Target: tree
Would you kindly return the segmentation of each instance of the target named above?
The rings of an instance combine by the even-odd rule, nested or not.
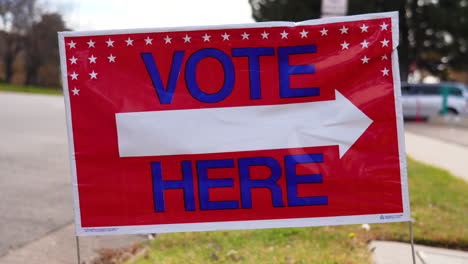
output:
[[[373,1],[357,0],[349,0],[349,7],[348,14],[353,14],[388,11],[399,11],[400,17],[400,39],[399,54],[402,80],[406,80],[408,76],[410,65],[414,65],[417,69],[427,71],[446,80],[449,69],[462,70],[468,69],[468,0],[377,0]],[[285,20],[298,21],[316,18],[320,17],[321,0],[249,0],[252,8],[253,17],[257,21]]]
[[[17,34],[3,31],[0,31],[0,53],[2,58],[2,62],[4,66],[4,82],[10,83],[14,73],[13,65],[17,56],[22,49],[21,36]]]
[[[31,25],[34,18],[35,8],[35,0],[0,0],[0,42],[2,46],[0,49],[0,54],[4,67],[4,74],[5,82],[10,83],[14,72],[13,65],[18,55],[23,48],[24,35],[25,35]]]
[[[50,13],[48,14],[43,14],[38,22],[34,23],[25,38],[25,57],[24,64],[26,76],[25,81],[25,85],[57,85],[57,81],[60,79],[59,68],[59,53],[57,37],[57,32],[66,30],[65,24],[61,15],[57,13]],[[47,74],[40,75],[40,70],[49,65]]]

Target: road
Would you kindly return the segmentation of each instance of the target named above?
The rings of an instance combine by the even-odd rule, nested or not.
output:
[[[438,139],[453,144],[468,147],[468,128],[463,128],[452,126],[447,126],[435,125],[425,122],[406,122],[404,126],[405,126],[405,130],[416,134]]]
[[[0,241],[0,255],[4,255],[8,250],[22,245],[29,241],[35,240],[51,231],[72,221],[72,213],[71,177],[69,171],[63,97],[8,93],[0,93],[0,100],[0,221],[0,233],[2,237]]]
[[[69,164],[67,138],[63,97],[59,96],[25,94],[0,92],[0,242],[0,263],[24,263],[21,258],[29,259],[26,263],[45,263],[40,261],[40,253],[48,258],[54,258],[55,250],[67,256],[57,256],[57,260],[49,259],[47,263],[67,263],[66,259],[75,264],[73,228],[73,202]],[[141,240],[142,236],[123,236],[108,238],[91,238],[83,239],[82,245],[85,256],[90,256],[97,247],[117,247],[128,245],[137,240]],[[23,248],[33,248],[38,252],[30,252]],[[37,262],[29,258],[27,254],[33,254]]]
[[[73,234],[73,207],[69,166],[63,97],[0,92],[0,236],[0,264],[21,263],[75,263],[75,242]],[[423,123],[406,123],[405,128],[413,133],[440,139],[459,145],[468,146],[468,129],[438,127]],[[84,257],[92,257],[96,248],[130,246],[133,242],[142,240],[142,236],[113,236],[111,237],[96,237],[82,238],[81,250]]]

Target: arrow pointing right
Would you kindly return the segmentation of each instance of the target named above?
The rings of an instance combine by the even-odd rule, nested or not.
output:
[[[336,100],[278,105],[233,107],[181,110],[125,113],[117,113],[116,117],[119,151],[121,157],[153,156],[168,155],[212,153],[271,149],[310,147],[339,145],[340,158],[344,155],[371,124],[372,120],[339,92],[335,90]]]

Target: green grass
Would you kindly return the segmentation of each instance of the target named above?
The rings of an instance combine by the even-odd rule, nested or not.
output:
[[[468,250],[468,185],[466,181],[452,176],[447,171],[409,160],[408,166],[410,197],[412,217],[415,221],[413,226],[415,243],[434,246]],[[387,240],[408,241],[407,231],[407,224],[381,225],[374,225],[374,232],[381,240]]]
[[[409,241],[408,223],[392,223],[390,224],[373,224],[368,232],[359,225],[335,226],[304,228],[266,229],[267,230],[203,232],[164,234],[157,237],[154,241],[141,245],[151,249],[133,262],[126,263],[139,264],[162,263],[323,263],[371,263],[367,242],[373,239],[400,241]],[[416,222],[413,224],[415,242],[420,244],[468,250],[468,184],[464,181],[454,177],[447,172],[409,159],[408,164],[410,196],[412,215]]]
[[[355,238],[350,238],[347,232],[335,232],[331,229],[323,228],[290,228],[286,229],[274,229],[247,231],[236,231],[189,233],[181,233],[159,236],[152,244],[153,250],[134,263],[142,264],[151,263],[251,263],[313,263],[317,261],[328,264],[339,263],[368,263],[368,252],[361,249],[365,247],[365,243]]]
[[[20,92],[25,93],[49,94],[52,95],[61,95],[63,94],[62,90],[58,89],[41,87],[33,86],[25,86],[9,84],[4,83],[0,83],[0,91]]]

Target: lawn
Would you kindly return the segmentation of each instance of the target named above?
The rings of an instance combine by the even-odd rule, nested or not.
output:
[[[62,95],[63,93],[61,89],[32,86],[25,86],[9,84],[4,83],[0,83],[0,91],[20,92],[25,93],[47,94],[54,95]]]
[[[124,263],[131,264],[168,263],[323,263],[371,263],[369,251],[367,247],[368,241],[377,239],[409,242],[408,223],[394,223],[390,224],[372,224],[368,231],[360,225],[334,226],[321,227],[272,229],[243,231],[226,231],[161,234],[154,240],[140,245],[138,249],[133,248],[133,252],[140,252],[139,257]],[[414,237],[416,243],[434,246],[468,250],[468,191],[468,184],[464,181],[454,177],[447,172],[409,159],[408,166],[411,207],[414,220]]]

